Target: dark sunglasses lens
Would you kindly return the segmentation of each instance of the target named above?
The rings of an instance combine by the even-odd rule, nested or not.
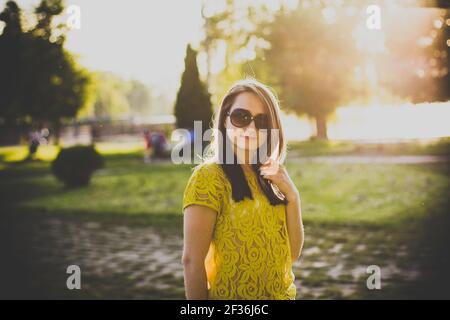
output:
[[[268,127],[268,119],[267,115],[262,114],[257,116],[256,115],[254,122],[255,120],[255,127],[258,129],[267,129]]]
[[[230,117],[231,123],[235,126],[241,128],[246,126],[250,124],[251,120],[251,114],[247,111],[243,109],[236,109],[231,113]]]

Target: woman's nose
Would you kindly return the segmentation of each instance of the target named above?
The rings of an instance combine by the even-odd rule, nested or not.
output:
[[[251,126],[250,125],[245,128],[244,129],[244,135],[249,137],[256,138],[257,136],[257,131],[255,127],[253,126],[255,125]]]

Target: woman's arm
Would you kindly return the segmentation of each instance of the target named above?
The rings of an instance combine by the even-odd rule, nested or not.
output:
[[[277,185],[280,190],[285,196],[288,203],[286,207],[286,215],[287,227],[291,251],[291,257],[293,262],[297,260],[300,256],[304,241],[304,231],[302,219],[300,194],[299,194],[298,190],[288,174],[287,171],[283,165],[272,162],[274,161],[270,161],[262,166],[261,165],[260,173],[264,178],[269,180]]]
[[[197,205],[191,205],[184,209],[184,247],[182,260],[184,267],[184,276],[186,295],[187,300],[204,300],[208,299],[207,277],[206,278],[205,260],[212,238],[217,213],[212,209],[205,206]]]
[[[288,231],[291,250],[291,255],[293,263],[294,262],[299,259],[303,245],[304,241],[304,231],[301,213],[301,202],[299,193],[295,194],[287,199],[288,203],[286,207],[286,211],[287,227]]]

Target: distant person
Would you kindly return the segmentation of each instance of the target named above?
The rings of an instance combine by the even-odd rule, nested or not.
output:
[[[157,130],[152,136],[152,144],[154,151],[154,157],[157,158],[164,158],[166,155],[167,147],[168,149],[167,140],[165,134],[161,130]]]
[[[48,138],[47,140],[48,136],[49,138],[50,132],[48,128],[44,128],[40,131],[41,137],[41,145],[43,141],[46,145],[48,142]]]
[[[35,130],[36,131],[32,131],[29,136],[29,153],[27,158],[29,159],[33,159],[36,153],[41,142],[41,134],[39,131]]]
[[[145,163],[150,163],[152,159],[153,154],[152,145],[153,147],[152,138],[152,134],[149,129],[145,128],[143,134],[144,139],[145,143],[144,160]]]
[[[91,137],[91,142],[93,143],[97,142],[100,136],[100,131],[95,124],[93,124],[90,129]]]

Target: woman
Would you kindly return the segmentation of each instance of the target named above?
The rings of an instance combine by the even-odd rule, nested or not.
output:
[[[184,244],[183,257],[186,299],[295,299],[296,295],[292,265],[300,256],[304,237],[299,193],[282,164],[287,149],[280,120],[277,99],[265,85],[253,79],[247,79],[236,82],[224,97],[216,121],[216,136],[212,143],[214,154],[210,159],[196,167],[186,187],[183,199],[184,227]]]

